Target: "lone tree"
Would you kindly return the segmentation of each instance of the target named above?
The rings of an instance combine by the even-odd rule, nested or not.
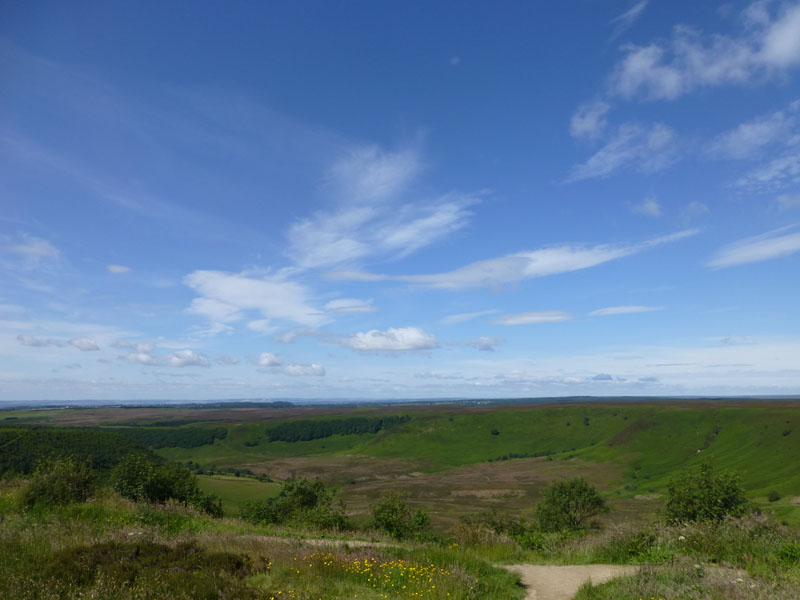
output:
[[[704,522],[719,522],[727,516],[739,516],[747,510],[747,501],[737,475],[733,474],[716,473],[712,465],[704,462],[699,468],[671,481],[668,485],[668,491],[665,509],[666,520],[671,523],[679,523],[695,521]]]
[[[536,516],[540,529],[545,532],[576,531],[587,527],[591,518],[609,510],[601,493],[583,477],[577,477],[555,482],[545,489],[542,499],[536,507]]]

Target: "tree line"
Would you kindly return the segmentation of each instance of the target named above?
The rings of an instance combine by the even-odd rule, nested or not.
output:
[[[383,417],[356,417],[340,419],[301,420],[285,422],[271,427],[266,431],[269,442],[279,441],[290,442],[307,441],[329,437],[337,434],[344,435],[376,433],[384,429],[388,429],[409,421],[411,417],[406,415],[402,416],[395,415]]]

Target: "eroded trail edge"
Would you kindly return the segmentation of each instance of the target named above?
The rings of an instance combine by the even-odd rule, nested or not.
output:
[[[507,569],[520,575],[521,583],[527,589],[526,600],[571,600],[580,588],[586,581],[590,581],[595,585],[606,582],[614,578],[636,573],[638,566],[606,565],[601,564],[560,566],[546,565],[522,564],[503,566]]]

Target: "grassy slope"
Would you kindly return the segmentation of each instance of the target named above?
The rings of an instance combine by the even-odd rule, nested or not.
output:
[[[159,453],[173,460],[189,460],[219,466],[239,466],[290,457],[320,457],[355,454],[384,459],[403,459],[425,472],[441,471],[487,461],[510,453],[525,454],[557,453],[556,459],[574,457],[591,462],[611,461],[620,465],[625,474],[616,491],[620,496],[663,492],[671,476],[710,457],[720,469],[738,472],[751,497],[764,502],[767,491],[777,490],[783,498],[770,506],[781,516],[800,523],[800,507],[790,501],[800,494],[800,472],[796,469],[795,457],[800,455],[800,409],[789,406],[696,407],[665,405],[589,406],[523,409],[499,409],[480,413],[450,412],[416,414],[410,423],[373,435],[334,436],[323,439],[296,443],[266,442],[263,424],[231,425],[228,438],[209,446],[191,449],[163,449]],[[500,435],[491,435],[494,428]]]
[[[280,490],[280,484],[260,481],[251,478],[220,475],[208,476],[203,475],[198,477],[200,487],[204,492],[217,494],[222,501],[223,512],[227,515],[237,515],[244,504],[249,501],[268,498],[276,496]]]
[[[320,462],[345,455],[364,455],[379,459],[402,460],[411,471],[436,472],[488,461],[511,453],[532,455],[555,451],[557,460],[573,456],[589,463],[612,461],[624,475],[614,491],[623,497],[662,491],[673,475],[710,457],[720,468],[737,472],[752,498],[766,503],[766,493],[775,489],[783,498],[770,506],[782,517],[800,523],[800,505],[792,504],[792,498],[800,496],[800,472],[794,467],[800,452],[800,408],[787,404],[686,404],[632,404],[547,407],[502,407],[479,411],[451,408],[407,412],[414,418],[408,423],[377,434],[337,436],[305,442],[267,442],[265,422],[228,425],[228,437],[211,445],[188,449],[164,448],[157,452],[169,459],[222,467],[269,464],[272,460],[303,457]],[[27,412],[10,411],[6,416],[35,416]],[[53,414],[62,419],[66,410]],[[365,411],[355,408],[352,414],[360,414]],[[34,415],[40,418],[47,410]],[[158,410],[150,417],[158,418]]]

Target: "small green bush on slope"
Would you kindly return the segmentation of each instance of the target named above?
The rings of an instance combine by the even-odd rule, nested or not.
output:
[[[430,517],[424,510],[417,510],[412,513],[405,501],[405,496],[397,492],[390,491],[383,494],[377,503],[371,509],[374,527],[378,530],[386,533],[395,539],[415,538],[419,539],[432,537],[432,531],[430,527]]]
[[[85,501],[94,494],[96,486],[96,478],[88,463],[79,461],[73,457],[65,457],[41,462],[34,472],[29,482],[22,492],[21,499],[21,504],[26,507],[32,507],[36,505],[56,506]]]
[[[341,530],[349,528],[349,522],[345,514],[343,502],[335,503],[333,492],[327,489],[321,481],[317,480],[312,482],[304,478],[284,482],[278,497],[248,502],[241,511],[242,518],[252,523],[271,524],[288,524],[304,527]]]
[[[144,501],[154,503],[162,503],[173,500],[194,506],[214,516],[222,516],[221,501],[213,495],[203,493],[199,488],[197,477],[182,465],[172,464],[155,465],[141,456],[133,455],[120,462],[111,473],[111,484],[114,490],[125,498],[135,501]]]
[[[697,521],[719,521],[728,516],[743,515],[747,508],[747,499],[736,475],[715,472],[710,463],[702,463],[700,467],[672,480],[669,484],[665,509],[665,519],[671,523],[679,523]]]

